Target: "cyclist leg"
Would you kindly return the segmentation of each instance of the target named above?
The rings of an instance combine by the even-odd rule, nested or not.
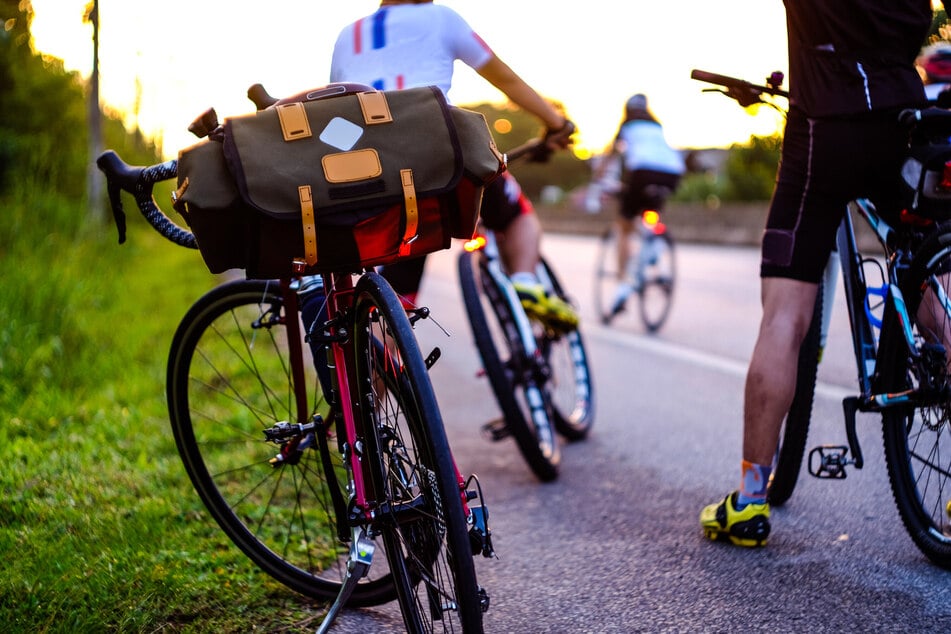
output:
[[[319,276],[306,276],[302,281],[298,294],[299,308],[304,328],[311,351],[314,365],[323,393],[329,398],[332,393],[332,384],[327,355],[327,345],[317,341],[315,336],[323,324],[328,318],[326,296],[323,285],[323,279]]]
[[[486,227],[495,231],[499,239],[499,251],[509,276],[527,314],[553,328],[564,330],[575,329],[579,321],[576,311],[566,302],[554,294],[549,294],[539,281],[536,272],[540,259],[541,226],[533,207],[512,175],[507,172],[487,187],[483,197],[481,217]]]
[[[890,185],[899,175],[901,135],[890,114],[834,120],[808,119],[794,107],[787,120],[780,170],[763,239],[761,264],[763,316],[746,383],[744,405],[744,445],[739,494],[730,494],[723,502],[704,507],[700,519],[705,534],[712,539],[726,538],[738,545],[751,546],[764,545],[770,530],[766,488],[782,422],[794,394],[799,346],[808,328],[819,280],[834,243],[836,230],[849,200],[865,196],[886,202]],[[747,503],[753,510],[744,512]]]

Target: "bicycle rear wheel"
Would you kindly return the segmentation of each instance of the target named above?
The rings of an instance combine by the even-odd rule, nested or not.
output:
[[[594,393],[592,377],[587,354],[579,327],[567,333],[557,332],[545,329],[538,338],[540,348],[549,368],[549,379],[547,384],[554,424],[557,431],[568,440],[580,440],[587,436],[594,421]],[[541,277],[546,277],[552,292],[565,301],[569,301],[554,271],[543,257],[540,262]]]
[[[647,331],[651,333],[657,332],[664,324],[670,313],[676,278],[676,266],[674,244],[669,234],[665,232],[660,234],[650,233],[642,236],[640,243],[641,252],[634,256],[638,262],[637,283],[641,319]]]
[[[356,359],[356,400],[367,445],[364,455],[376,504],[375,530],[380,531],[394,579],[405,624],[408,632],[460,631],[482,632],[482,611],[488,600],[478,586],[462,499],[462,491],[430,380],[411,327],[398,298],[381,276],[370,272],[358,281],[355,291],[353,342]]]
[[[241,280],[217,287],[200,298],[184,316],[173,339],[168,364],[167,397],[172,430],[186,470],[203,503],[227,536],[261,569],[292,590],[320,600],[334,600],[347,573],[348,545],[339,539],[338,520],[331,500],[332,489],[346,497],[346,473],[336,441],[326,442],[334,473],[327,474],[318,452],[319,440],[313,433],[280,446],[265,441],[264,431],[279,422],[297,422],[296,390],[304,389],[315,414],[331,417],[319,387],[307,344],[303,344],[306,386],[295,386],[291,375],[286,320],[299,318],[286,313],[278,282]],[[352,595],[349,606],[378,605],[396,597],[391,575],[369,573]],[[286,460],[275,461],[276,454],[287,451]]]
[[[771,505],[782,506],[792,495],[797,482],[804,454],[813,404],[816,385],[823,306],[823,289],[820,283],[810,327],[800,348],[794,397],[783,423],[768,487],[768,500]]]
[[[545,482],[557,478],[560,459],[560,449],[555,435],[550,401],[543,387],[547,378],[543,376],[544,359],[528,359],[521,340],[514,310],[521,310],[521,305],[516,309],[511,305],[504,290],[495,280],[488,268],[488,260],[481,251],[461,253],[458,263],[461,289],[475,343],[481,357],[484,369],[504,418],[506,429],[513,435],[522,454],[537,477]]]
[[[951,569],[951,427],[951,404],[947,354],[951,347],[951,317],[947,303],[951,288],[951,233],[935,233],[919,248],[912,265],[900,284],[911,320],[914,339],[914,356],[907,348],[901,326],[893,310],[887,311],[881,338],[881,349],[877,366],[882,373],[882,388],[894,394],[913,390],[912,402],[883,410],[883,438],[886,463],[893,494],[904,526],[917,547],[933,562],[941,567]]]

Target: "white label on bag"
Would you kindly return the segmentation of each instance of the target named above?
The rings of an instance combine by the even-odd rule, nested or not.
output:
[[[359,126],[347,120],[340,117],[334,117],[325,127],[318,137],[321,141],[342,151],[347,151],[351,149],[362,135],[363,129]]]

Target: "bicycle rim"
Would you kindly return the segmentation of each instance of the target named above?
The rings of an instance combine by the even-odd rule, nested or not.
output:
[[[459,261],[459,271],[463,297],[476,346],[480,354],[485,372],[504,418],[506,427],[515,439],[519,449],[531,469],[540,480],[549,481],[557,478],[560,459],[560,448],[555,437],[550,402],[547,394],[543,389],[534,370],[538,361],[527,359],[515,321],[512,308],[487,268],[487,260],[481,252],[462,252]]]
[[[396,295],[381,277],[371,273],[360,280],[356,288],[354,342],[361,417],[368,450],[365,455],[377,509],[374,530],[381,533],[388,563],[393,575],[406,629],[410,632],[482,632],[482,594],[477,584],[460,487],[433,391],[410,325]]]
[[[934,300],[934,291],[940,289],[946,296],[951,290],[948,271],[951,266],[951,234],[935,235],[921,247],[907,276],[901,283],[909,313],[912,317],[915,344],[922,363],[911,361],[899,337],[886,337],[885,328],[900,328],[896,320],[885,321],[882,336],[883,353],[880,357],[892,371],[884,387],[921,391],[930,385],[945,396],[934,396],[914,406],[889,408],[883,412],[883,438],[886,462],[893,493],[904,526],[917,547],[935,564],[951,570],[951,401],[947,398],[949,381],[946,350],[951,349],[951,320],[947,309]],[[934,344],[941,344],[945,349],[935,349]]]
[[[539,346],[548,365],[549,377],[547,384],[554,424],[557,431],[568,440],[580,440],[587,436],[594,421],[594,394],[592,377],[587,354],[579,328],[566,333],[556,333],[549,330],[544,331],[539,338]],[[568,302],[564,290],[549,263],[543,257],[540,262],[555,294]]]
[[[327,479],[313,436],[295,439],[296,447],[281,463],[271,464],[283,447],[265,441],[263,431],[282,421],[296,421],[295,388],[292,381],[282,298],[277,282],[243,280],[221,286],[204,295],[185,315],[174,337],[169,357],[167,395],[172,429],[184,466],[201,500],[227,536],[262,570],[296,592],[325,601],[335,598],[346,574],[348,545],[339,540],[337,522],[330,499],[330,486],[345,492],[346,478],[336,441],[328,443],[334,470],[333,478]],[[372,572],[355,590],[349,605],[377,605],[395,598],[392,580],[386,573],[375,577]],[[328,414],[305,343],[308,403],[324,417]]]
[[[645,252],[637,256],[641,267],[639,272],[640,284],[638,294],[641,319],[647,331],[653,333],[661,328],[669,316],[675,287],[676,268],[674,244],[668,234],[652,234],[647,238],[641,240],[640,246]]]

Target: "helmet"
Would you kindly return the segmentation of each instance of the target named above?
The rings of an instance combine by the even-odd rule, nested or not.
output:
[[[647,110],[647,97],[643,94],[638,93],[632,96],[626,101],[626,110]]]
[[[922,52],[918,59],[919,65],[923,68],[927,82],[934,83],[951,82],[951,43],[945,42],[942,42],[926,47]]]

